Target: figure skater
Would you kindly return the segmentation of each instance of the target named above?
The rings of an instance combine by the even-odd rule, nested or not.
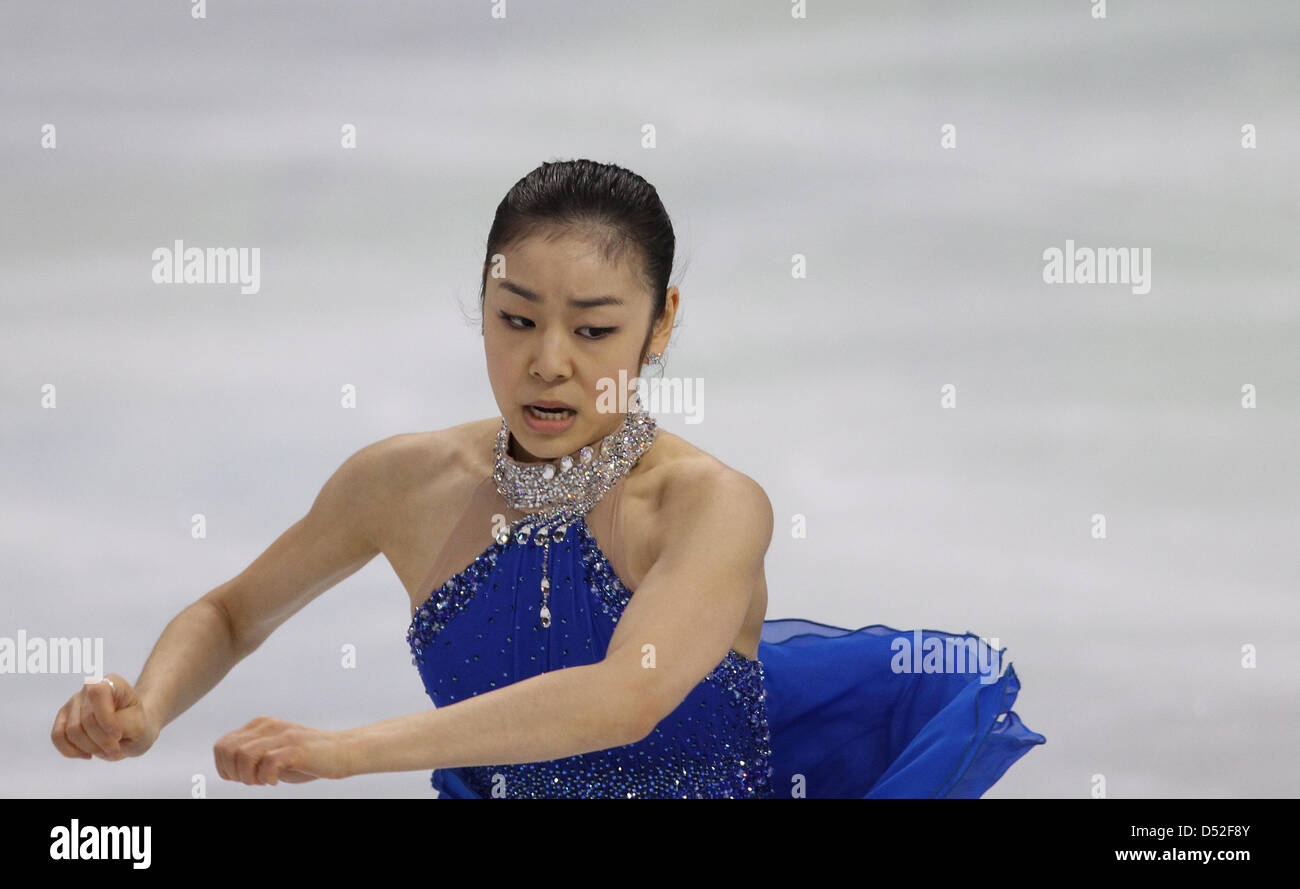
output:
[[[680,303],[679,288],[668,285],[676,241],[670,219],[653,185],[621,166],[576,160],[543,164],[518,181],[499,204],[487,240],[479,304],[488,378],[501,416],[381,440],[354,453],[325,484],[308,512],[241,573],[185,609],[167,626],[134,686],[116,673],[75,693],[56,715],[51,740],[65,756],[114,760],[146,753],[165,726],[193,705],[292,614],[382,553],[404,585],[412,615],[406,642],[434,708],[347,730],[323,730],[262,715],[218,740],[213,751],[220,777],[252,785],[428,768],[440,798],[602,797],[745,798],[840,797],[978,797],[1042,737],[1026,728],[1010,709],[1020,685],[1013,670],[979,636],[868,625],[852,630],[801,619],[768,620],[764,560],[775,525],[771,503],[759,483],[657,424],[642,405],[641,368],[662,365]]]

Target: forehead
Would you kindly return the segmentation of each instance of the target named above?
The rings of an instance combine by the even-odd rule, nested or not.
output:
[[[628,250],[614,262],[606,260],[595,242],[580,236],[568,234],[556,237],[531,236],[507,247],[501,251],[505,259],[505,279],[539,293],[548,305],[571,298],[609,294],[616,295],[632,305],[649,298],[632,262],[636,251]],[[489,283],[502,281],[489,276]]]

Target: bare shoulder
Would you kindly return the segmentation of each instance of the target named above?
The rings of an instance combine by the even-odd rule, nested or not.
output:
[[[355,480],[356,487],[367,491],[366,501],[380,510],[381,515],[395,516],[407,499],[459,495],[466,481],[478,478],[481,448],[477,446],[489,428],[495,430],[491,420],[480,420],[435,430],[397,434],[368,445],[350,457],[345,466],[352,465],[349,475]]]
[[[738,501],[739,505],[755,505],[768,500],[766,493],[757,481],[673,433],[660,430],[659,435],[663,449],[657,447],[648,453],[654,457],[647,469],[647,476],[654,475],[656,486],[663,498],[683,499],[703,494],[723,496],[729,503]]]
[[[397,434],[376,442],[358,453],[370,452],[369,461],[381,481],[408,488],[412,483],[447,477],[461,470],[469,469],[475,438],[482,438],[482,432],[491,421],[480,420],[435,430]]]
[[[666,446],[646,472],[647,481],[653,489],[657,517],[661,525],[667,527],[691,527],[723,525],[738,530],[757,541],[761,540],[764,551],[770,541],[774,519],[770,500],[761,485],[751,477],[731,467],[677,435],[661,430],[662,443]]]

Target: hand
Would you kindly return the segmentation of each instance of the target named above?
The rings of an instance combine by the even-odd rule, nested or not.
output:
[[[222,737],[213,748],[218,774],[224,779],[255,785],[286,783],[301,783],[319,778],[344,778],[353,774],[351,751],[345,732],[323,730],[300,725],[266,716],[260,716],[239,729]]]
[[[97,756],[107,761],[117,761],[127,757],[139,756],[151,748],[162,728],[146,709],[142,700],[128,682],[118,674],[111,673],[99,682],[86,684],[65,703],[56,716],[51,733],[52,743],[65,757],[87,759]]]

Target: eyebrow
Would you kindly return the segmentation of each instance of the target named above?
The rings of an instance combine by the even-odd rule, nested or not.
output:
[[[569,305],[574,308],[591,308],[606,305],[625,305],[624,299],[610,295],[603,295],[595,297],[580,299],[569,299]],[[502,288],[535,303],[540,303],[544,300],[540,295],[522,286],[503,279],[498,286]]]

